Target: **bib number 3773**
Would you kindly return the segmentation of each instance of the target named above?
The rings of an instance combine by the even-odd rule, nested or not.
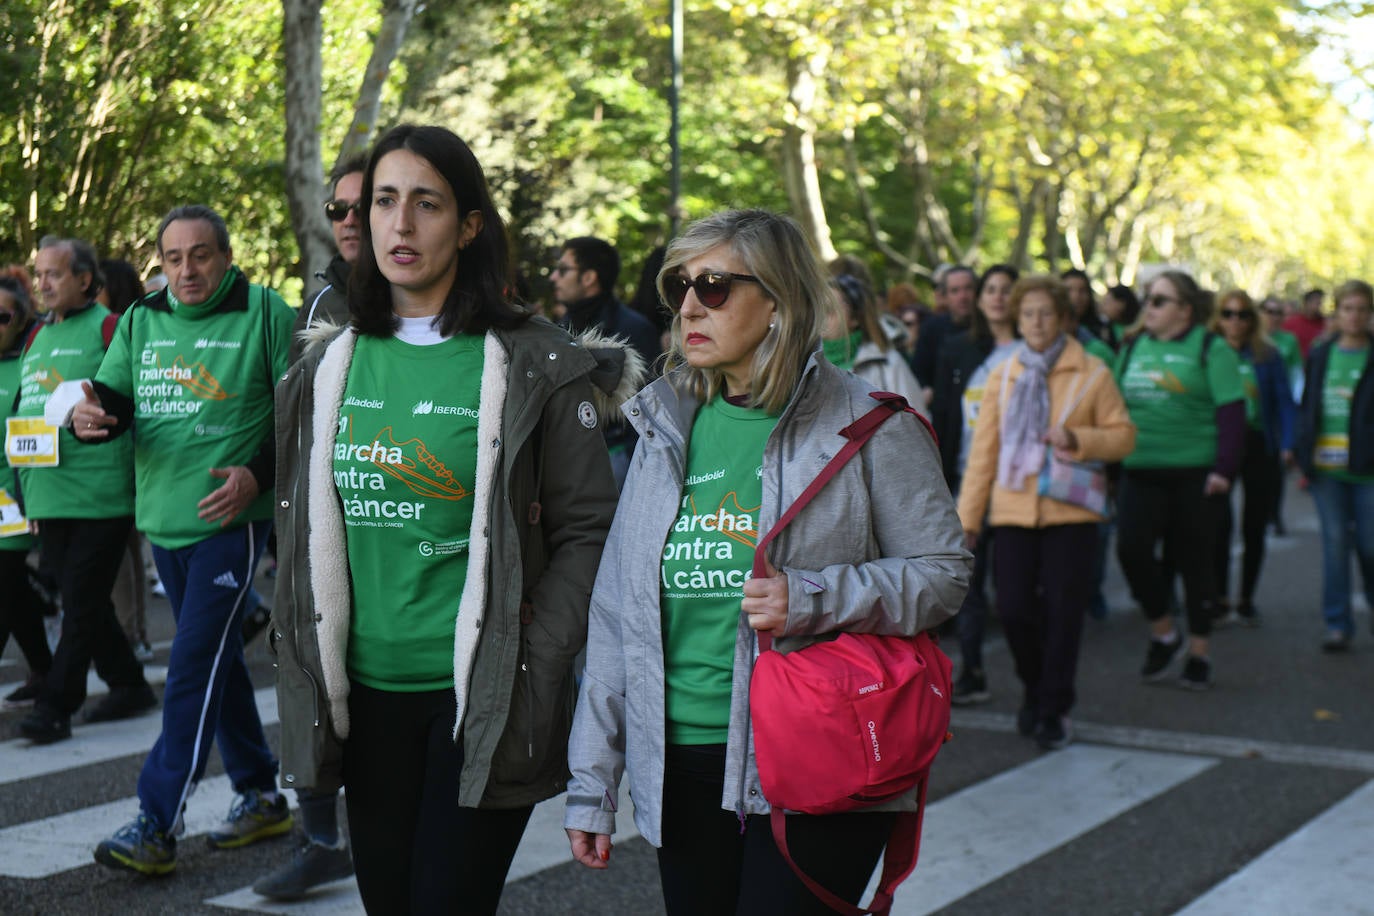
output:
[[[53,467],[59,465],[59,430],[48,424],[40,417],[10,417],[6,424],[5,450],[8,462],[12,467]]]

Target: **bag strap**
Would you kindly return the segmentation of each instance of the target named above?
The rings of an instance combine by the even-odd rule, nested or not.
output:
[[[832,909],[845,916],[887,915],[893,903],[897,887],[914,871],[918,860],[924,813],[926,806],[927,780],[924,776],[918,783],[917,811],[898,813],[885,847],[881,876],[873,899],[866,908],[855,905],[834,894],[802,870],[794,861],[789,850],[786,834],[786,815],[775,807],[770,814],[770,824],[775,844],[796,875],[814,895]]]
[[[1075,388],[1071,390],[1069,402],[1060,415],[1057,426],[1062,427],[1067,419],[1086,397],[1094,381],[1105,369],[1105,365],[1099,365],[1086,379],[1080,374],[1075,384]]]
[[[755,552],[752,575],[757,578],[766,577],[767,564],[765,550],[783,529],[794,520],[802,510],[877,431],[886,420],[897,413],[908,412],[919,418],[929,429],[929,423],[912,409],[902,396],[889,392],[874,391],[869,394],[880,404],[838,433],[849,440],[758,542]],[[771,649],[771,636],[761,630],[758,634],[761,652]]]
[[[861,909],[838,897],[804,872],[791,856],[786,837],[786,815],[780,808],[772,807],[770,825],[777,848],[794,873],[816,897],[838,912],[850,916],[889,913],[896,887],[909,876],[916,866],[926,795],[926,781],[923,777],[918,784],[918,811],[898,813],[885,848],[882,874],[877,892],[868,909]],[[849,440],[759,541],[754,556],[753,577],[764,577],[767,573],[765,549],[876,432],[885,421],[898,413],[910,413],[917,417],[934,436],[934,431],[924,417],[914,411],[899,394],[875,391],[869,394],[880,404],[838,433]],[[772,634],[759,630],[756,634],[761,653],[772,649]]]

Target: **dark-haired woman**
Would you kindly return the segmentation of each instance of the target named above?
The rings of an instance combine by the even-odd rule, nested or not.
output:
[[[656,848],[668,915],[781,913],[798,916],[832,912],[795,876],[773,841],[766,798],[755,761],[749,705],[750,678],[758,651],[757,631],[769,631],[788,652],[845,631],[911,635],[946,620],[962,596],[969,560],[931,436],[914,416],[890,418],[767,549],[770,575],[750,577],[757,540],[815,479],[847,427],[874,406],[868,385],[819,356],[819,331],[833,296],[803,232],[793,220],[758,209],[717,213],[692,225],[670,244],[658,285],[675,313],[667,372],[624,407],[641,434],[593,593],[587,663],[571,742],[566,824],[574,857],[588,867],[607,868],[622,775],[629,781],[639,833]],[[914,811],[910,793],[843,815],[788,815],[789,846],[799,866],[839,897],[858,900],[883,850],[896,811]]]
[[[563,790],[573,698],[573,661],[584,640],[587,602],[616,499],[591,378],[599,363],[589,350],[507,298],[510,281],[506,235],[480,166],[465,142],[443,128],[403,126],[386,133],[371,154],[362,186],[362,242],[349,294],[350,327],[322,330],[278,388],[277,430],[283,488],[278,490],[280,563],[273,643],[280,654],[283,774],[286,785],[322,792],[344,786],[358,883],[365,907],[375,913],[493,913],[532,805]]]
[[[0,579],[6,595],[0,603],[0,654],[12,634],[29,667],[28,680],[6,696],[6,701],[13,704],[31,704],[40,695],[42,683],[52,664],[52,655],[47,643],[43,621],[45,604],[31,584],[27,556],[36,544],[17,501],[14,472],[5,461],[0,461]],[[0,425],[10,416],[19,389],[22,347],[37,319],[29,294],[23,283],[9,276],[0,276]]]
[[[1116,376],[1137,432],[1135,451],[1125,461],[1118,502],[1118,558],[1127,581],[1150,626],[1151,634],[1141,676],[1148,683],[1169,678],[1174,662],[1187,654],[1179,686],[1200,691],[1212,686],[1212,666],[1208,651],[1216,589],[1213,577],[1213,548],[1221,505],[1240,466],[1245,430],[1244,393],[1237,354],[1204,328],[1212,310],[1212,297],[1184,272],[1167,271],[1154,278],[1148,287],[1141,333],[1125,343],[1116,363]],[[1184,580],[1189,637],[1179,633],[1168,610],[1171,577],[1155,554],[1159,543]]]
[[[1129,286],[1117,285],[1109,288],[1100,303],[1100,311],[1105,322],[1109,325],[1117,343],[1118,350],[1128,331],[1139,319],[1141,308],[1139,298]]]
[[[1245,393],[1246,422],[1244,455],[1239,474],[1244,491],[1241,529],[1244,548],[1239,598],[1233,605],[1229,597],[1229,569],[1234,518],[1230,500],[1225,502],[1219,515],[1214,567],[1219,601],[1214,609],[1221,620],[1233,615],[1252,627],[1260,621],[1253,599],[1265,555],[1265,532],[1276,505],[1285,456],[1291,459],[1295,412],[1282,356],[1261,331],[1260,318],[1252,298],[1242,290],[1232,290],[1223,295],[1211,327],[1238,354]]]
[[[1367,595],[1374,589],[1374,371],[1374,348],[1371,344],[1370,321],[1374,306],[1374,289],[1365,281],[1351,280],[1336,289],[1335,337],[1314,346],[1309,355],[1293,455],[1308,480],[1318,510],[1322,536],[1323,570],[1322,612],[1326,631],[1321,648],[1327,652],[1343,652],[1350,647],[1354,634],[1349,565],[1350,554],[1354,552]]]
[[[987,380],[992,371],[1015,352],[1018,343],[1010,306],[1010,292],[1019,275],[1014,267],[998,264],[985,271],[978,284],[970,329],[947,340],[939,358],[932,404],[932,422],[939,438],[944,474],[952,493],[957,495],[970,450]],[[991,698],[983,666],[982,653],[988,607],[985,589],[990,551],[990,532],[985,531],[975,546],[975,564],[971,584],[956,622],[961,655],[961,672],[954,685],[953,702],[963,705],[985,702]]]

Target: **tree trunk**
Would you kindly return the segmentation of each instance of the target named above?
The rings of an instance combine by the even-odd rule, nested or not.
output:
[[[336,161],[340,161],[356,154],[367,152],[377,128],[381,105],[381,96],[392,65],[401,47],[410,22],[418,8],[418,0],[384,0],[382,21],[362,80],[352,122],[343,142]]]
[[[321,207],[325,191],[325,181],[321,163],[320,134],[322,99],[322,43],[321,0],[283,0],[283,46],[285,58],[285,132],[286,190],[292,227],[297,240],[300,256],[296,271],[309,288],[313,273],[326,267],[335,250],[332,236]]]
[[[815,96],[815,71],[819,69],[819,61],[792,55],[788,61],[789,105],[784,133],[782,155],[786,188],[793,212],[822,260],[828,262],[836,256],[821,197],[819,179],[815,163],[814,126],[811,117]]]

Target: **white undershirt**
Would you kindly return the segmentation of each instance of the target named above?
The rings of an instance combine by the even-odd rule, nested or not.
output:
[[[396,332],[396,337],[406,343],[419,346],[427,346],[440,343],[449,338],[438,331],[439,315],[409,318],[405,317],[399,317],[399,325]]]

